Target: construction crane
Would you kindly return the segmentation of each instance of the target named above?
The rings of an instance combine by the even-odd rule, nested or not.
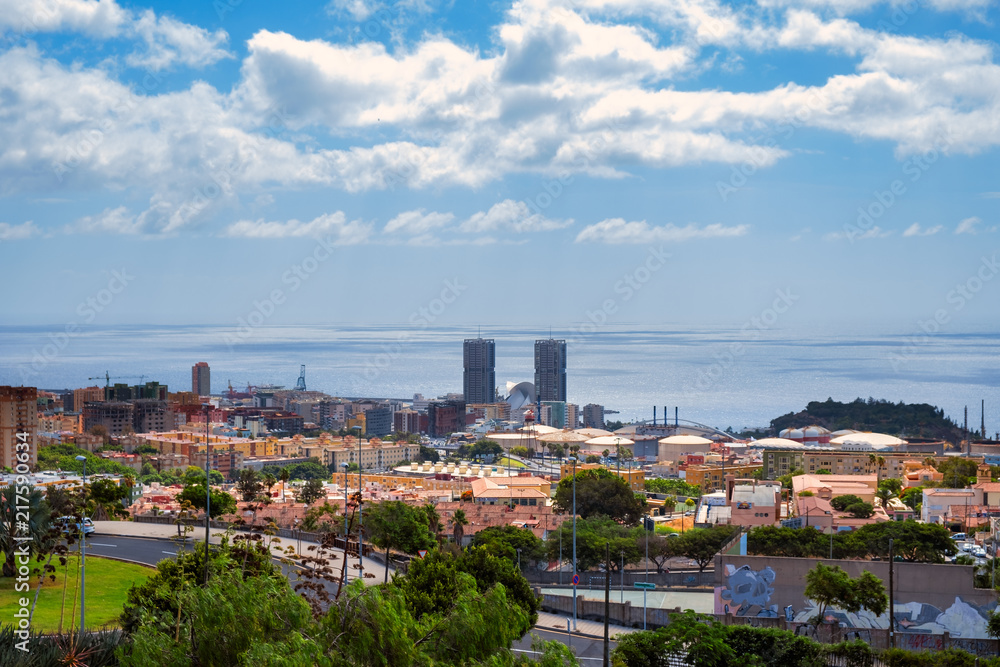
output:
[[[134,376],[110,376],[108,371],[106,371],[105,376],[89,377],[88,380],[98,380],[102,378],[106,380],[106,387],[110,387],[110,379],[133,379],[137,378],[140,379],[140,383],[141,385],[146,375]]]
[[[306,391],[305,374],[305,365],[303,364],[300,368],[300,374],[296,383],[295,389],[298,391]]]

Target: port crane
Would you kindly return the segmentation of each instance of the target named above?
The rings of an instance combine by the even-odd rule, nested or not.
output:
[[[295,387],[296,391],[306,391],[305,374],[305,365],[303,364],[300,369],[300,374],[297,380]]]

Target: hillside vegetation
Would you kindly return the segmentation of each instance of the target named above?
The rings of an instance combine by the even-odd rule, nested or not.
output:
[[[959,425],[944,416],[943,410],[925,403],[916,404],[896,403],[882,399],[857,399],[847,404],[828,399],[822,402],[814,401],[808,403],[805,410],[780,416],[771,421],[771,428],[775,436],[784,428],[799,428],[811,425],[819,425],[834,431],[845,429],[880,432],[906,438],[926,438],[956,443],[962,441],[963,433]]]

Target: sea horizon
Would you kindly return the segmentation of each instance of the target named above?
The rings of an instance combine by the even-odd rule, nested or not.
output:
[[[568,401],[581,405],[596,403],[618,412],[607,419],[636,420],[662,419],[664,407],[672,419],[675,406],[681,418],[724,429],[764,427],[776,416],[803,409],[811,400],[871,398],[936,405],[959,424],[968,405],[971,427],[979,429],[980,401],[985,399],[987,434],[1000,430],[1000,333],[981,331],[920,333],[870,330],[856,333],[708,326],[695,329],[675,325],[607,324],[600,327],[581,325],[551,330],[552,337],[568,340]],[[249,327],[209,325],[122,325],[82,328],[70,333],[61,327],[38,325],[0,325],[0,384],[26,385],[52,390],[104,384],[104,372],[126,383],[157,380],[175,391],[190,389],[190,366],[206,360],[212,369],[212,393],[267,384],[294,387],[301,363],[306,365],[306,387],[336,396],[410,399],[418,393],[430,398],[462,390],[462,340],[478,335],[476,325],[282,325]],[[492,325],[482,327],[482,337],[496,339],[496,379],[502,391],[506,382],[533,381],[533,340],[550,336],[547,326]]]

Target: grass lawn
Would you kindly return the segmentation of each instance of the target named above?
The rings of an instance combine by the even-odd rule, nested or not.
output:
[[[154,573],[156,569],[88,555],[86,562],[86,625],[92,629],[116,624],[129,589],[133,583],[139,583]],[[67,569],[59,566],[56,558],[52,563],[57,567],[56,581],[46,580],[42,586],[32,623],[34,631],[58,631],[64,584]],[[68,559],[68,575],[63,631],[67,630],[71,621],[78,627],[80,610],[79,601],[79,559],[77,554],[71,554]],[[15,578],[0,578],[0,618],[10,619],[19,608],[18,599],[23,596],[33,600],[38,578],[32,577],[29,584],[30,589],[27,594],[14,591],[16,582]]]
[[[505,456],[497,461],[497,467],[502,467],[525,468],[526,464],[521,461],[515,459],[511,459]]]

